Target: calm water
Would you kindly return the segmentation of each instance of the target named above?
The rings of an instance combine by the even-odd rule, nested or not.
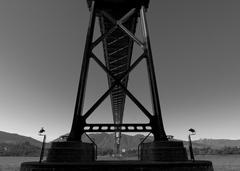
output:
[[[199,155],[194,157],[196,157],[196,159],[203,160],[209,160],[213,162],[214,167],[214,171],[240,171],[240,155]],[[19,171],[20,165],[22,162],[31,161],[38,161],[39,159],[39,157],[0,157],[0,171]]]
[[[212,161],[214,167],[214,171],[240,171],[240,155],[200,155],[196,156],[196,159],[203,160],[208,160]]]

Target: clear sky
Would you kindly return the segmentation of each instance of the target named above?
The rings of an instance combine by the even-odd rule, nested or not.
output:
[[[203,0],[199,1],[185,0],[151,0],[148,12],[148,22],[149,26],[159,92],[166,133],[180,139],[186,139],[188,128],[195,128],[197,132],[196,138],[220,138],[239,139],[240,122],[240,33],[240,1],[230,0]],[[70,131],[72,121],[76,95],[89,16],[89,12],[85,0],[10,0],[0,0],[0,130],[38,138],[37,132],[42,126],[47,130],[48,141]],[[93,61],[90,67],[86,100],[85,111],[107,88],[106,75]],[[151,110],[147,76],[145,66],[143,62],[130,76],[129,87],[144,105]],[[124,115],[124,122],[146,122],[145,117],[128,98]],[[109,97],[95,112],[89,121],[112,122]],[[95,50],[98,56],[103,56],[99,49]],[[96,31],[96,37],[100,31]],[[134,52],[135,57],[138,51]]]

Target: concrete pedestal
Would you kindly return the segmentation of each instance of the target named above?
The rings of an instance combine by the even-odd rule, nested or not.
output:
[[[94,148],[93,144],[76,142],[53,142],[47,157],[47,160],[41,163],[37,162],[26,162],[21,164],[21,171],[161,171],[159,170],[166,171],[213,171],[212,163],[208,161],[191,161],[187,160],[187,156],[186,151],[183,146],[182,142],[159,142],[147,143],[143,145],[142,150],[142,161],[95,161],[95,155]]]
[[[187,161],[188,159],[186,150],[183,145],[183,142],[179,141],[153,141],[155,142],[144,143],[142,144],[141,149],[141,155],[140,153],[141,160],[146,161],[163,161],[161,162],[170,161],[168,162],[173,161],[173,162],[180,161]]]
[[[58,163],[65,162],[89,162],[95,161],[95,152],[94,145],[89,143],[66,141],[68,142],[54,142],[51,144],[51,148],[49,149],[47,159],[46,161],[51,163],[52,162],[60,162]]]

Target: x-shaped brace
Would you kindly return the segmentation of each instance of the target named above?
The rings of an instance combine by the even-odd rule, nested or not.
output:
[[[96,108],[101,104],[117,85],[121,87],[122,89],[128,96],[140,109],[147,117],[151,120],[153,116],[148,111],[137,99],[122,83],[122,82],[130,73],[146,56],[145,50],[146,50],[144,43],[143,43],[132,33],[122,24],[125,22],[135,13],[136,9],[132,9],[119,20],[115,20],[113,17],[106,12],[101,10],[101,14],[111,22],[115,25],[109,30],[105,33],[103,34],[97,39],[93,42],[91,47],[92,49],[98,45],[101,41],[112,33],[118,28],[120,28],[134,41],[144,50],[144,53],[124,72],[120,78],[116,78],[112,72],[99,60],[93,52],[91,52],[89,56],[94,59],[97,64],[106,72],[108,76],[115,80],[112,84],[110,88],[96,101],[93,105],[83,116],[84,119],[87,119]]]

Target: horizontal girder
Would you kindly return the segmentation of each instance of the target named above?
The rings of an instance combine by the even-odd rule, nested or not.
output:
[[[86,124],[84,128],[85,132],[151,132],[152,128],[150,124]]]
[[[144,8],[148,8],[149,2],[149,0],[87,0],[88,6],[90,8],[93,1],[97,2],[96,3],[97,8],[100,9],[105,9],[103,10],[110,9],[118,9],[116,10],[124,9],[135,8],[139,8],[143,5],[146,7]]]

